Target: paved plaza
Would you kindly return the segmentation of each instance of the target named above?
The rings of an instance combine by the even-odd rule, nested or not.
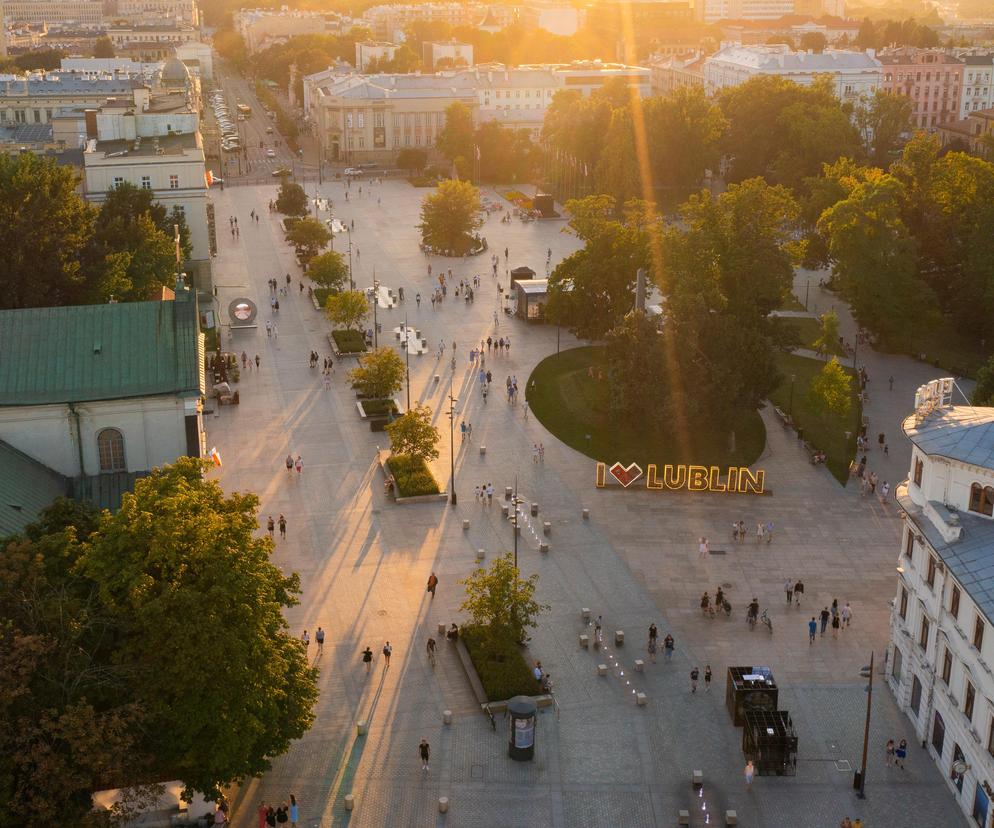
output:
[[[240,295],[259,303],[261,327],[225,336],[224,349],[261,358],[261,369],[241,375],[239,406],[226,406],[206,425],[225,463],[216,474],[226,489],[255,490],[261,499],[261,517],[286,515],[289,537],[276,543],[275,562],[301,574],[303,594],[287,615],[293,633],[310,632],[321,693],[314,726],[263,779],[249,781],[235,801],[234,826],[255,826],[258,801],[280,802],[293,792],[301,806],[301,826],[672,826],[685,808],[693,825],[721,824],[726,807],[737,810],[740,825],[834,828],[844,816],[863,817],[865,827],[966,825],[932,760],[913,744],[906,771],[883,766],[884,741],[914,737],[877,671],[866,800],[854,798],[851,771],[860,761],[866,697],[859,671],[873,652],[882,667],[900,543],[896,507],[842,488],[767,413],[768,444],[759,462],[773,495],[760,497],[594,489],[594,462],[565,447],[501,393],[506,375],[523,385],[536,363],[556,349],[557,329],[494,316],[500,305],[487,254],[472,259],[431,259],[434,274],[451,267],[455,279],[482,275],[474,304],[449,296],[437,311],[427,300],[433,286],[415,227],[423,190],[389,181],[344,199],[341,183],[325,184],[319,193],[334,200],[334,215],[354,224],[353,269],[357,287],[405,288],[406,302],[378,310],[381,344],[398,346],[393,331],[407,319],[428,340],[428,353],[410,357],[410,399],[430,405],[443,436],[435,475],[446,484],[450,460],[446,395],[458,396],[455,447],[457,507],[442,502],[400,506],[386,500],[375,457],[389,442],[360,419],[345,374],[350,362],[338,362],[330,391],[307,363],[311,349],[328,356],[328,323],[295,288],[300,272],[267,205],[276,186],[235,186],[214,195],[219,228],[234,214],[244,230],[236,241],[222,234],[215,275],[221,308]],[[517,764],[507,758],[505,721],[493,734],[448,643],[433,670],[425,658],[425,641],[441,622],[460,621],[461,586],[482,547],[489,561],[513,542],[497,498],[516,480],[523,499],[540,503],[540,520],[552,522],[551,552],[543,556],[529,527],[521,533],[521,570],[540,574],[538,598],[552,607],[534,633],[528,652],[552,674],[560,709],[540,712],[535,761]],[[741,737],[723,706],[727,666],[770,665],[799,736],[797,776],[759,779],[746,789]],[[906,475],[911,449],[898,431],[916,386],[938,373],[911,360],[868,353],[871,433],[888,432],[890,453],[868,461],[892,486]],[[528,265],[543,276],[550,246],[553,264],[578,247],[563,221],[502,224],[494,215],[482,230],[504,268]],[[511,337],[510,355],[486,358],[497,390],[484,404],[467,356],[487,335]],[[603,615],[605,631],[625,630],[625,646],[598,654],[578,648],[582,606]],[[834,598],[853,606],[852,628],[808,643],[806,621]],[[633,673],[651,621],[676,638],[676,656]],[[738,520],[776,524],[772,544],[732,543],[731,524]],[[731,618],[704,619],[698,608],[700,593],[722,584],[734,609]],[[290,272],[295,284],[275,317],[269,313],[267,279]],[[745,607],[754,594],[773,619],[773,634],[744,624]],[[690,694],[689,670],[709,663],[715,675],[712,690]],[[805,581],[804,606],[785,606],[784,579]],[[492,482],[498,495],[490,509],[474,501],[473,487]],[[808,304],[821,310],[833,302],[814,279]],[[417,745],[425,737],[432,746],[431,772],[422,773]],[[303,458],[303,474],[287,473],[283,461],[288,453]],[[619,665],[605,678],[595,672],[607,654]],[[424,586],[433,570],[441,581],[433,601]],[[367,675],[360,658],[367,644],[377,654]],[[713,553],[701,560],[696,541],[708,535]],[[459,420],[473,424],[472,441],[460,442]],[[315,654],[314,631],[328,631],[323,654]],[[705,772],[701,796],[690,785],[694,769]],[[388,669],[379,652],[388,639],[394,652]],[[531,447],[541,441],[545,463],[534,463]],[[276,321],[279,336],[266,338],[265,319]],[[449,351],[441,365],[434,354],[441,338]],[[449,814],[438,814],[438,797],[450,798]],[[648,706],[635,706],[635,690],[648,694]],[[369,721],[368,734],[356,736],[358,720]],[[449,367],[453,340],[457,343],[455,375]],[[802,299],[808,275],[801,273],[796,286]],[[354,812],[343,809],[346,794],[355,796]],[[441,721],[446,708],[455,713],[451,727]],[[563,330],[562,348],[578,344]],[[851,319],[838,307],[851,340]]]

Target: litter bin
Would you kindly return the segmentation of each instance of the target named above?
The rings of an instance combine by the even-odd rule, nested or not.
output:
[[[511,759],[518,761],[530,761],[534,758],[537,706],[533,700],[526,696],[516,696],[509,700],[507,706],[509,717],[509,737],[508,754]]]
[[[404,289],[403,287],[398,287],[398,293],[399,301],[403,302],[405,298]]]

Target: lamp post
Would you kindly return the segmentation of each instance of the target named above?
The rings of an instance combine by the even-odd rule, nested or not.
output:
[[[518,498],[518,478],[516,473],[513,500],[513,507],[514,509],[512,519],[514,565],[516,570],[518,569],[518,511],[519,507]]]
[[[355,285],[353,277],[352,262],[352,253],[351,230],[347,224],[346,228],[348,235],[349,268],[349,273],[350,289],[355,290]]]
[[[455,404],[458,400],[453,395],[452,390],[452,379],[450,375],[449,407],[448,416],[450,420],[450,502],[452,506],[457,506],[457,497],[455,489],[454,466],[454,426]]]
[[[868,743],[870,727],[873,679],[874,655],[872,651],[869,667],[861,671],[861,675],[865,675],[869,680],[866,689],[867,695],[867,699],[864,734],[864,741],[862,755],[861,770],[859,774],[857,797],[861,799],[865,799],[865,782],[867,763]]]
[[[410,382],[409,359],[410,340],[408,327],[407,314],[405,313],[404,327],[405,347],[406,377],[406,382],[407,410],[410,411]]]
[[[790,390],[789,407],[788,416],[792,417],[792,410],[794,391],[794,385],[796,377],[794,374],[791,374],[790,379],[791,383]]]
[[[378,324],[377,319],[378,291],[379,283],[374,274],[372,285],[373,289],[372,302],[373,300],[374,322],[374,348],[378,347]]]

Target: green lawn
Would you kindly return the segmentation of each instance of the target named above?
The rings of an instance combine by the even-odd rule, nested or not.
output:
[[[362,333],[356,330],[334,329],[331,334],[340,353],[343,354],[362,353],[366,351],[365,339]]]
[[[978,369],[986,362],[990,355],[990,348],[994,343],[989,343],[987,349],[981,348],[979,343],[967,337],[949,320],[944,320],[939,326],[931,330],[917,329],[910,333],[906,342],[901,341],[878,343],[878,350],[890,353],[906,353],[916,358],[923,352],[927,361],[956,375],[974,377]]]
[[[736,432],[736,453],[728,453],[726,435],[714,435],[696,428],[683,441],[677,436],[652,427],[619,428],[609,411],[604,347],[581,347],[550,356],[537,365],[527,383],[527,397],[531,410],[547,429],[569,446],[594,459],[610,463],[635,461],[644,467],[649,463],[692,463],[706,465],[750,465],[758,458],[765,445],[765,430],[758,412],[746,412]],[[594,366],[594,377],[587,375],[590,366]],[[598,371],[606,378],[598,381]]]
[[[815,341],[821,337],[821,324],[818,319],[802,317],[801,318],[787,317],[781,320],[784,325],[795,330],[798,335],[800,347],[815,350]],[[837,341],[832,343],[829,349],[829,354],[842,355],[844,351]]]
[[[808,398],[808,391],[811,381],[823,369],[824,361],[782,353],[777,355],[779,369],[784,376],[784,382],[771,396],[771,403],[792,416],[796,425],[811,446],[824,451],[827,456],[826,464],[834,476],[844,485],[848,480],[849,465],[855,454],[856,448],[857,424],[860,420],[858,412],[858,385],[854,379],[852,386],[852,408],[845,419],[821,408],[815,408]],[[795,377],[791,396],[791,376]],[[851,368],[846,367],[847,373],[852,374]],[[846,439],[847,430],[851,436]]]

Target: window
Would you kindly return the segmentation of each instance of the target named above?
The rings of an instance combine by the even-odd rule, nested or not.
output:
[[[973,818],[981,828],[985,828],[987,824],[989,804],[989,799],[982,786],[981,780],[976,783],[975,795],[972,813]]]
[[[919,458],[915,458],[913,479],[916,486],[921,486],[923,475],[923,461]]]
[[[923,616],[921,622],[919,641],[919,644],[923,650],[927,650],[930,632],[930,623],[927,617]]]
[[[966,686],[963,711],[966,717],[972,722],[972,718],[974,710],[976,692],[972,683],[967,679],[965,686]]]
[[[953,659],[951,651],[947,647],[944,651],[942,671],[941,676],[944,683],[948,686],[950,682],[953,663]]]
[[[960,604],[960,589],[954,583],[951,588],[951,593],[949,611],[953,618],[958,620],[958,615]]]
[[[939,712],[935,710],[934,718],[932,740],[932,744],[938,757],[941,758],[944,744],[944,722]]]
[[[921,682],[916,674],[913,678],[910,706],[916,717],[919,715],[922,687]]]
[[[118,429],[108,428],[100,431],[97,435],[97,444],[100,472],[111,472],[126,471],[123,434]]]
[[[994,488],[990,487],[983,487],[978,483],[974,483],[971,487],[969,510],[990,516],[994,513]]]
[[[151,181],[150,176],[141,176],[141,188],[145,190],[151,190]]]
[[[901,649],[895,646],[891,670],[892,676],[897,682],[901,681],[902,668],[903,664],[903,655]]]
[[[902,619],[906,620],[907,616],[908,596],[908,592],[906,588],[902,586],[901,591],[901,596],[899,604],[899,614]]]
[[[124,177],[114,177],[112,183],[115,188],[124,183]]]
[[[934,587],[936,572],[936,561],[933,555],[928,555],[927,569],[925,581],[929,587]]]
[[[976,649],[981,650],[983,643],[985,625],[981,617],[978,615],[975,620],[975,624],[973,634],[973,644]]]
[[[906,541],[905,554],[909,559],[913,559],[915,536],[913,532],[909,526]]]
[[[954,742],[954,748],[950,771],[950,777],[953,781],[958,791],[962,792],[963,780],[963,774],[957,774],[953,767],[959,762],[965,762],[965,757],[959,745]]]
[[[179,188],[179,179],[178,175],[172,174],[169,177],[169,188],[174,190]]]
[[[989,726],[987,746],[988,753],[992,756],[994,756],[994,715],[992,715],[990,719]]]

